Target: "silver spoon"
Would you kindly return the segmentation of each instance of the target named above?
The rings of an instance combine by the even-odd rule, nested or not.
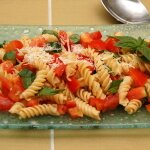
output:
[[[115,18],[119,21],[123,23],[135,24],[146,23],[150,22],[150,17],[149,13],[145,7],[140,1],[141,0],[101,0],[101,2],[107,11]]]

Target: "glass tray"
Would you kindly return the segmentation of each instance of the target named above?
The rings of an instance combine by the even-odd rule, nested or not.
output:
[[[120,108],[112,112],[107,112],[109,113],[102,114],[102,120],[100,121],[96,121],[87,117],[86,117],[79,119],[72,119],[68,116],[55,117],[49,116],[45,116],[37,117],[25,120],[20,120],[19,121],[18,116],[14,116],[9,114],[5,112],[0,112],[0,128],[13,129],[25,128],[28,129],[32,128],[41,129],[80,129],[101,128],[146,128],[150,127],[150,113],[149,113],[144,109],[146,108],[141,108],[138,112],[132,115],[128,115],[120,106]],[[3,42],[5,40],[17,39],[24,35],[28,35],[32,37],[33,36],[41,33],[43,29],[60,29],[77,33],[100,30],[103,33],[104,37],[108,35],[112,35],[115,33],[113,32],[121,31],[125,33],[127,35],[131,35],[136,37],[140,36],[144,38],[149,38],[150,40],[150,27],[149,23],[144,25],[122,25],[100,26],[0,26],[0,42]]]

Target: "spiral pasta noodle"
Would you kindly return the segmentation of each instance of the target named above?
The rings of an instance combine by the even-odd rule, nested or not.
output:
[[[92,94],[97,98],[105,98],[105,95],[102,90],[99,83],[95,81],[95,80],[94,76],[92,76],[88,68],[87,69],[87,65],[84,63],[79,63],[78,65],[81,76],[83,76],[86,84],[88,85],[90,91],[92,91]]]
[[[126,97],[128,93],[128,92],[131,87],[133,81],[131,77],[129,76],[125,76],[123,79],[123,80],[120,85],[118,90],[119,96],[119,104],[124,105],[122,106],[126,106],[129,102],[129,101]]]
[[[30,86],[24,91],[23,92],[20,96],[21,99],[24,99],[22,98],[26,99],[33,96],[38,93],[39,90],[43,87],[44,83],[46,80],[47,71],[45,70],[41,70],[37,72],[36,78]]]
[[[0,48],[0,60],[3,60],[3,58],[6,52],[5,51],[3,48]]]
[[[69,81],[70,79],[70,77],[74,75],[75,75],[77,68],[77,64],[75,63],[69,63],[66,67],[65,71],[66,75],[66,77]]]
[[[125,110],[128,114],[132,114],[136,112],[137,112],[138,109],[142,106],[142,102],[141,101],[137,99],[132,99],[134,100],[130,100],[128,104],[125,108]]]
[[[67,100],[67,97],[63,95],[65,94],[60,93],[59,94],[47,96],[43,96],[42,99],[43,100],[49,100],[53,102],[56,102],[58,104],[65,104]]]
[[[104,59],[105,64],[113,71],[111,72],[115,74],[113,75],[121,75],[122,71],[122,69],[121,65],[117,59],[115,58],[110,58],[105,60]]]
[[[29,107],[23,108],[19,111],[19,118],[21,119],[32,118],[30,117],[41,116],[46,115],[59,116],[59,114],[57,110],[57,107],[54,106],[50,104],[45,104],[41,105],[37,105],[33,107]]]
[[[13,114],[18,114],[21,109],[25,107],[23,103],[19,102],[16,102],[9,110],[10,113]]]
[[[42,34],[42,37],[48,42],[57,42],[58,40],[59,39],[55,36],[50,34]]]
[[[61,80],[55,75],[54,71],[55,70],[51,68],[48,72],[47,75],[47,77],[46,77],[49,83],[55,88],[59,87],[60,83],[61,85]]]
[[[100,120],[100,112],[93,107],[79,99],[80,98],[75,98],[75,101],[78,108],[82,111],[84,115],[88,116],[97,120]]]
[[[95,67],[97,72],[97,77],[98,81],[101,85],[101,86],[105,93],[107,90],[108,90],[112,80],[111,81],[110,74],[109,75],[108,70],[105,66],[103,60],[102,62],[101,57],[98,53],[91,49],[87,49],[83,50],[87,52],[83,53],[87,56],[92,58],[94,62]]]
[[[148,98],[150,98],[150,79],[148,79],[145,85],[145,88],[147,92]]]
[[[93,97],[91,92],[87,91],[84,89],[79,89],[76,94],[77,96],[78,97],[82,100],[86,102],[87,104],[89,100],[92,96]]]

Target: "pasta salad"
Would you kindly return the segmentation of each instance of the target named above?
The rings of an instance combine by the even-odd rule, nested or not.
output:
[[[150,75],[150,42],[141,38],[142,37],[135,38],[130,36],[126,36],[120,32],[115,33],[113,36],[109,36],[104,40],[100,31],[90,32],[86,32],[78,34],[61,30],[57,31],[53,30],[43,30],[41,34],[33,38],[25,36],[20,39],[15,39],[11,41],[4,41],[0,46],[0,111],[7,111],[13,115],[17,115],[21,119],[25,119],[38,116],[47,115],[57,116],[69,114],[71,118],[79,118],[85,115],[94,119],[99,120],[101,119],[101,114],[116,109],[120,105],[129,114],[135,113],[144,105],[149,112],[150,110]]]

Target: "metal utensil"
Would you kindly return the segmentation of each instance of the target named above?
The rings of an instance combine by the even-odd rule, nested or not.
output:
[[[119,21],[123,23],[136,24],[145,23],[150,22],[150,17],[149,13],[145,7],[140,1],[141,0],[101,0],[101,2],[107,11],[115,18]]]

